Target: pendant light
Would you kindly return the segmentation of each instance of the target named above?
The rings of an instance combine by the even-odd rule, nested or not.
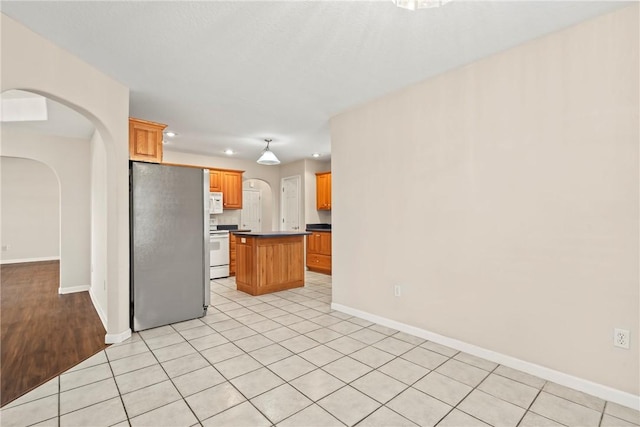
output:
[[[274,153],[269,149],[269,145],[272,139],[266,139],[264,140],[267,144],[266,147],[263,151],[261,156],[257,161],[258,164],[267,165],[275,165],[280,164],[280,162]]]

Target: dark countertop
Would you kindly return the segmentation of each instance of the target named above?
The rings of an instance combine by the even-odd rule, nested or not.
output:
[[[319,223],[321,224],[307,224],[306,226],[306,230],[309,231],[320,231],[331,232],[331,224],[323,223]]]
[[[282,231],[260,232],[238,232],[234,231],[233,233],[238,236],[257,237],[267,238],[280,237],[299,236],[310,235],[310,232],[294,231]]]
[[[220,224],[222,225],[217,225],[217,229],[220,230],[238,231],[238,225]]]
[[[230,233],[243,232],[249,232],[252,230],[248,229],[240,229],[239,230],[238,225],[218,225],[217,228],[219,230],[229,230]]]

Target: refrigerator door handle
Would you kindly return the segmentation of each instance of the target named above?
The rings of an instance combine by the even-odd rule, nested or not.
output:
[[[204,266],[203,277],[204,282],[203,285],[203,307],[205,316],[210,302],[210,268],[209,229],[209,212],[210,208],[209,204],[210,200],[209,188],[210,182],[210,173],[208,169],[203,169],[203,207],[204,211],[203,236],[203,268]]]

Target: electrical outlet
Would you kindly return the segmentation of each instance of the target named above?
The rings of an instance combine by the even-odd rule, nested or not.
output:
[[[630,331],[622,329],[616,328],[614,330],[614,346],[626,349],[629,349],[629,332]]]
[[[401,286],[397,285],[395,285],[394,288],[394,296],[396,297],[400,297],[401,295]]]

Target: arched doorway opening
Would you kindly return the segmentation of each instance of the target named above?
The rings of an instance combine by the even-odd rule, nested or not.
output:
[[[275,229],[274,220],[277,221],[277,215],[274,211],[275,205],[273,202],[273,192],[270,184],[265,180],[253,178],[243,180],[243,208],[241,211],[239,228],[244,229],[249,229],[253,231],[272,231]]]
[[[104,143],[98,130],[87,118],[68,107],[46,97],[26,91],[10,90],[2,93],[3,113],[11,113],[12,103],[40,101],[46,108],[45,120],[32,120],[26,115],[22,121],[15,114],[11,122],[3,115],[2,138],[2,192],[3,198],[2,227],[3,263],[13,263],[11,280],[3,280],[2,337],[2,362],[4,369],[2,379],[2,405],[66,370],[104,348],[107,328],[107,289],[96,278],[96,273],[106,271],[106,222],[100,223],[106,216],[107,204],[97,202],[105,199],[106,167],[95,167],[106,163]]]
[[[2,250],[0,257],[2,264],[60,260],[60,185],[59,180],[53,169],[41,161],[18,157],[0,156],[0,170],[1,218],[0,231]]]
[[[91,256],[92,250],[91,227],[91,141],[97,129],[84,116],[65,106],[46,97],[26,91],[16,90],[2,92],[3,116],[2,136],[3,142],[3,157],[11,156],[34,160],[46,165],[52,170],[58,184],[59,203],[58,224],[43,235],[43,244],[47,244],[46,235],[56,233],[59,241],[60,276],[59,293],[68,293],[89,290],[91,283]],[[15,226],[19,226],[21,221],[35,223],[43,220],[37,218],[38,212],[33,212],[26,216],[3,218],[4,229],[17,231]],[[43,120],[36,118],[24,104],[39,102],[44,110]],[[29,227],[20,227],[21,235],[13,238],[29,241]],[[8,189],[24,183],[24,179],[12,182]],[[28,250],[34,252],[34,256],[26,258],[36,258],[37,251],[33,246]],[[43,190],[47,188],[48,183],[41,178]],[[18,223],[7,223],[12,219]],[[7,122],[7,115],[13,120]]]
[[[106,280],[103,284],[107,301],[105,311],[107,333],[104,338],[107,343],[121,342],[131,336],[129,325],[129,269],[128,136],[129,90],[126,86],[103,73],[14,20],[3,14],[0,18],[2,26],[3,44],[1,53],[2,61],[2,91],[23,90],[44,96],[68,107],[81,114],[91,122],[97,131],[95,135],[100,137],[96,143],[104,148],[104,158],[106,173],[106,211],[105,215],[106,229]],[[3,141],[2,154],[13,155],[7,151]]]

